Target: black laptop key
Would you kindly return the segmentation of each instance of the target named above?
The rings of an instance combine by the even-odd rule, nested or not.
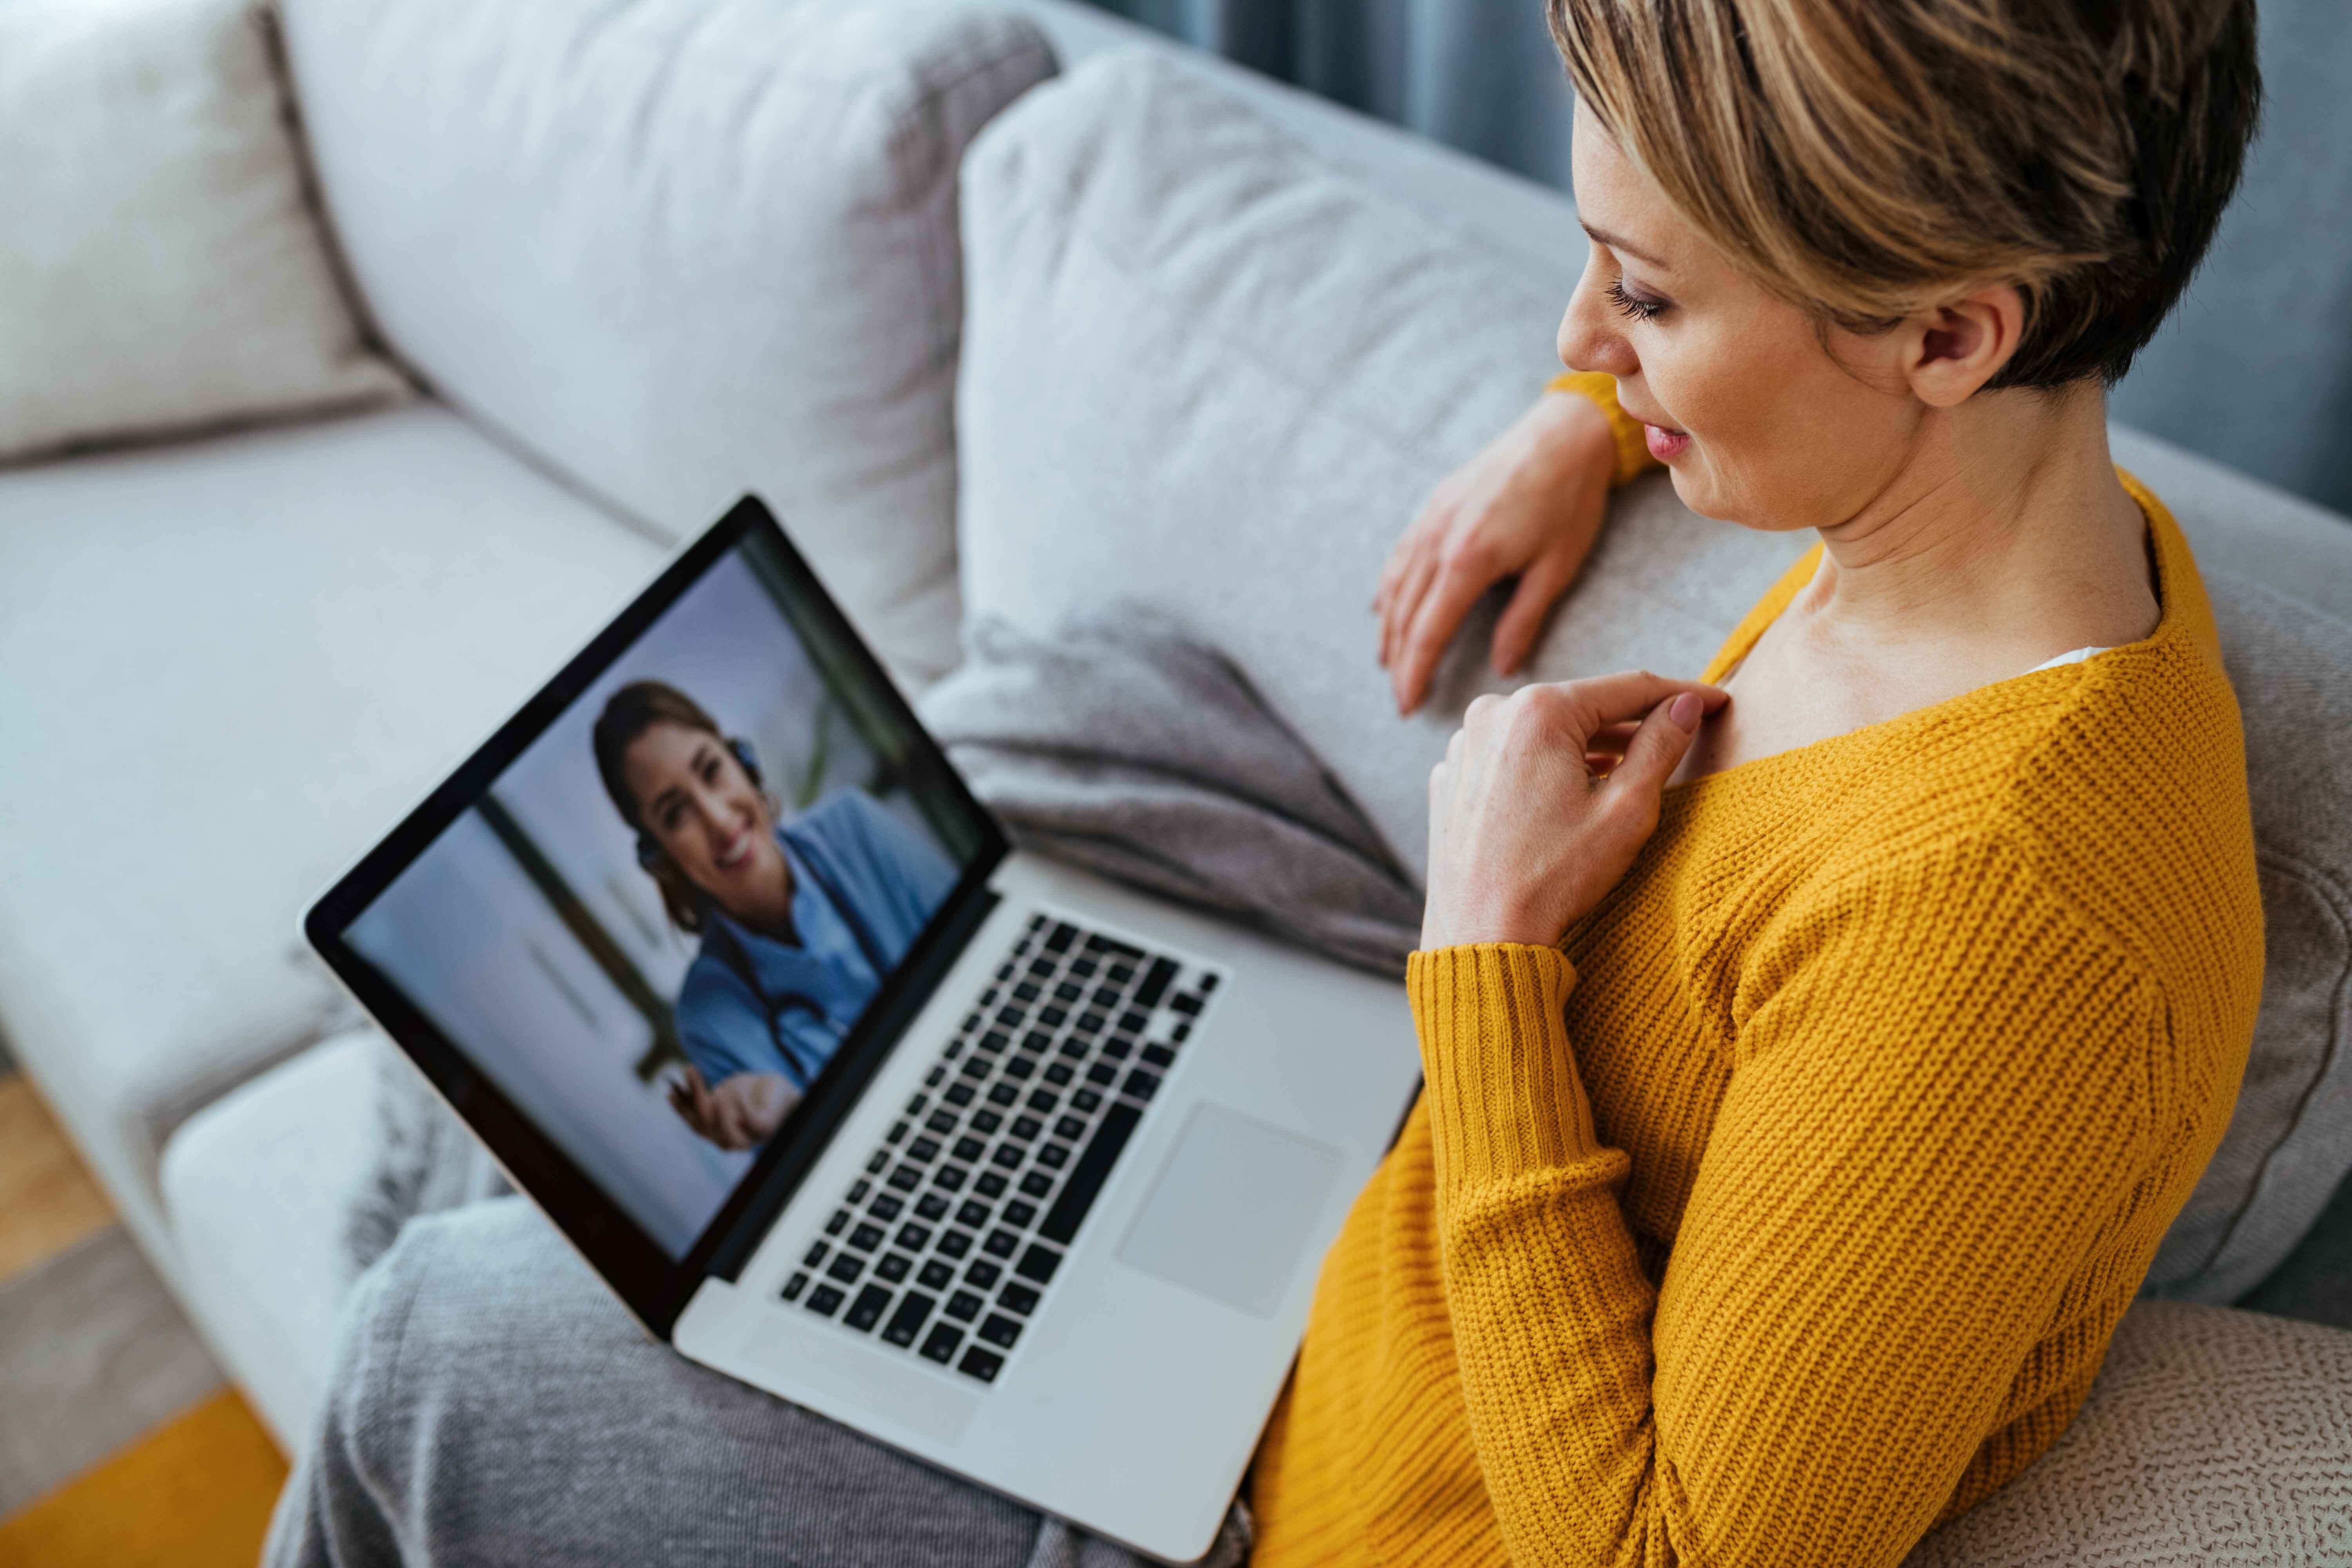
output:
[[[1204,995],[1215,989],[1219,982],[1218,974],[1211,973],[1201,976],[1197,983],[1198,990]]]
[[[1179,973],[1179,964],[1164,957],[1154,960],[1136,993],[1138,1005],[1147,1008],[1156,1006]]]
[[[1047,1029],[1057,1029],[1065,1023],[1069,1015],[1061,1007],[1049,1005],[1041,1009],[1038,1018],[1040,1024]]]
[[[1042,1030],[1034,1030],[1024,1037],[1021,1049],[1033,1055],[1044,1052],[1053,1042],[1053,1035]]]
[[[965,1078],[975,1081],[986,1078],[992,1069],[992,1064],[988,1057],[975,1056],[967,1059],[959,1070]]]
[[[982,1052],[992,1056],[1001,1054],[1010,1043],[1011,1037],[1003,1031],[990,1031],[981,1041],[978,1047]]]
[[[958,1161],[969,1163],[977,1163],[986,1152],[986,1144],[980,1138],[968,1135],[958,1140],[953,1148],[953,1156]]]
[[[1066,952],[1076,939],[1079,933],[1076,928],[1066,921],[1057,923],[1044,943],[1045,950],[1057,954]]]
[[[1123,1103],[1114,1103],[1104,1112],[1100,1124],[1068,1173],[1061,1194],[1038,1227],[1040,1236],[1065,1246],[1071,1241],[1142,1117],[1141,1110]]]
[[[1090,936],[1086,945],[1088,951],[1119,955],[1129,959],[1139,960],[1144,956],[1142,950],[1132,945],[1100,934]]]
[[[1110,984],[1124,988],[1133,978],[1135,972],[1131,962],[1120,962],[1113,964],[1108,973],[1107,978]],[[1132,959],[1139,961],[1142,955],[1139,952],[1132,954]]]
[[[957,1211],[956,1215],[957,1224],[974,1230],[984,1228],[992,1217],[992,1213],[987,1205],[973,1200],[966,1200]]]
[[[1140,1061],[1152,1067],[1164,1069],[1172,1066],[1175,1058],[1175,1053],[1166,1045],[1155,1043],[1144,1047],[1140,1054]]]
[[[932,1235],[931,1229],[923,1225],[910,1222],[899,1229],[895,1243],[908,1252],[919,1254],[929,1247]]]
[[[835,1256],[826,1269],[828,1277],[843,1284],[854,1283],[862,1271],[864,1260],[857,1255],[851,1253],[842,1253]]]
[[[1033,982],[1024,981],[1014,987],[1013,994],[1016,999],[1023,1004],[1032,1003],[1037,1000],[1042,994],[1040,987]]]
[[[1019,1247],[1019,1238],[1013,1232],[1001,1227],[991,1232],[982,1243],[982,1249],[993,1258],[1003,1258],[1011,1257]]]
[[[1096,957],[1091,955],[1095,950],[1089,948],[1069,962],[1066,973],[1078,979],[1085,979],[1096,973],[1099,966]]]
[[[916,1165],[902,1163],[892,1170],[887,1179],[889,1185],[902,1192],[910,1191],[921,1184],[922,1173]]]
[[[920,1347],[919,1353],[925,1358],[944,1366],[950,1363],[963,1338],[961,1331],[943,1321],[935,1323]]]
[[[827,1235],[837,1236],[847,1225],[850,1217],[848,1209],[837,1209],[828,1220],[824,1228]]]
[[[984,1383],[992,1383],[1002,1370],[1003,1357],[976,1344],[968,1348],[958,1365],[957,1371]]]
[[[1197,1016],[1201,1011],[1203,1004],[1199,996],[1189,994],[1180,994],[1170,998],[1168,1005],[1178,1013],[1187,1016]]]
[[[966,1268],[965,1278],[969,1285],[979,1290],[991,1289],[1002,1276],[1001,1265],[985,1258],[976,1258]]]
[[[982,1171],[973,1184],[973,1190],[981,1197],[992,1201],[1003,1196],[1009,1185],[1008,1178],[1002,1173],[994,1170]]]
[[[905,1121],[895,1121],[886,1135],[885,1142],[895,1146],[903,1141],[908,1130],[908,1125]]]
[[[926,1076],[924,1081],[927,1087],[937,1089],[946,1077],[946,1068],[941,1066],[935,1066]]]
[[[935,1299],[919,1291],[909,1291],[904,1296],[884,1329],[882,1336],[887,1342],[902,1347],[913,1346],[919,1333],[935,1304]]]
[[[1025,1152],[1019,1145],[1008,1142],[998,1145],[992,1152],[990,1157],[992,1163],[1009,1171],[1020,1167],[1025,1157]]]
[[[1054,1130],[1056,1137],[1074,1142],[1084,1135],[1087,1129],[1087,1123],[1079,1116],[1068,1115],[1061,1118],[1055,1122]]]
[[[1052,1191],[1053,1178],[1042,1171],[1033,1170],[1024,1176],[1020,1184],[1020,1190],[1029,1197],[1042,1199]]]
[[[944,1309],[946,1315],[968,1322],[977,1316],[985,1304],[983,1299],[972,1292],[959,1290],[950,1298]]]
[[[1129,1073],[1122,1087],[1122,1091],[1139,1100],[1149,1100],[1160,1084],[1160,1079],[1152,1073],[1139,1068]]]
[[[881,1318],[891,1300],[893,1292],[879,1285],[868,1284],[843,1315],[842,1321],[847,1326],[860,1331],[869,1331]]]
[[[863,1252],[870,1252],[882,1244],[886,1235],[882,1229],[872,1224],[860,1224],[850,1235],[848,1245]]]
[[[1172,1042],[1181,1043],[1188,1038],[1193,1026],[1188,1021],[1180,1021],[1172,1027],[1170,1037]]]
[[[845,1298],[843,1291],[832,1285],[821,1285],[810,1293],[807,1309],[819,1315],[830,1317],[840,1306]]]
[[[1025,1022],[1027,1016],[1025,1008],[1016,1005],[1008,1005],[999,1010],[995,1021],[1008,1030],[1019,1029]]]
[[[1095,1006],[1106,1011],[1117,1009],[1123,996],[1123,991],[1120,987],[1106,984],[1097,987],[1094,992],[1091,1000]]]
[[[917,1276],[918,1283],[926,1289],[934,1291],[944,1290],[953,1280],[953,1269],[947,1264],[935,1258],[925,1262]]]
[[[1041,977],[1055,973],[1057,966],[1055,960],[1050,957],[1041,956],[1031,961],[1027,969],[1031,974]]]
[[[1099,1034],[1108,1022],[1104,1015],[1098,1012],[1090,1011],[1080,1015],[1074,1027],[1077,1032],[1089,1037]]]
[[[936,1222],[947,1213],[950,1205],[950,1200],[943,1194],[935,1191],[927,1191],[916,1203],[915,1211],[918,1216],[925,1222]]]
[[[1088,1054],[1091,1041],[1075,1035],[1064,1039],[1058,1054],[1074,1061],[1081,1060]]]
[[[949,1103],[961,1107],[969,1105],[976,1096],[975,1089],[971,1083],[960,1081],[946,1089],[943,1097]]]
[[[1113,1060],[1126,1059],[1135,1048],[1137,1041],[1133,1035],[1121,1034],[1104,1045],[1101,1054],[1104,1058]]]
[[[1016,1228],[1026,1228],[1034,1218],[1037,1212],[1034,1205],[1024,1201],[1015,1200],[1005,1205],[1003,1214],[1004,1222],[1007,1226]]]
[[[1100,1094],[1091,1089],[1082,1089],[1073,1095],[1071,1103],[1075,1109],[1083,1113],[1091,1113],[1098,1108],[1103,1101]]]
[[[926,1136],[917,1138],[907,1151],[908,1157],[916,1163],[928,1163],[937,1156],[940,1149],[940,1143],[934,1139]]]
[[[1120,1032],[1130,1036],[1141,1033],[1150,1024],[1149,1010],[1129,1010],[1118,1018],[1118,1026]]]
[[[1042,1076],[1046,1083],[1057,1086],[1064,1086],[1069,1083],[1075,1076],[1075,1069],[1066,1062],[1055,1062],[1048,1066]]]
[[[961,1258],[971,1248],[972,1242],[972,1235],[963,1231],[951,1229],[940,1236],[937,1250],[943,1256],[951,1260]]]
[[[880,1279],[893,1284],[902,1281],[912,1269],[912,1260],[902,1254],[894,1252],[885,1255],[875,1266],[876,1275]]]
[[[804,1256],[803,1261],[804,1267],[812,1268],[822,1267],[830,1252],[830,1247],[826,1242],[821,1240],[814,1243]]]
[[[1007,1310],[1024,1316],[1032,1314],[1040,1300],[1039,1293],[1034,1289],[1018,1283],[1005,1285],[998,1299],[998,1305]]]
[[[943,1192],[954,1193],[962,1187],[970,1173],[964,1166],[950,1163],[940,1166],[934,1174],[934,1184]]]
[[[982,1323],[977,1331],[980,1338],[1003,1349],[1011,1349],[1019,1337],[1022,1326],[1018,1321],[1003,1314],[992,1312]]]
[[[1054,994],[1056,1000],[1066,1004],[1077,1003],[1085,994],[1084,986],[1066,981],[1056,986]]]
[[[887,1193],[876,1197],[868,1208],[868,1213],[873,1219],[885,1224],[894,1221],[902,1211],[904,1204],[896,1196]]]
[[[1020,1098],[1020,1090],[1016,1085],[1010,1082],[1001,1081],[991,1087],[987,1093],[987,1099],[993,1105],[1002,1107],[1013,1104]]]
[[[877,1150],[869,1159],[865,1168],[867,1174],[879,1174],[887,1165],[889,1158],[887,1150]]]
[[[1037,1118],[1024,1114],[1016,1118],[1011,1127],[1011,1136],[1024,1141],[1034,1140],[1043,1130],[1044,1124]]]
[[[1003,1123],[1002,1114],[993,1110],[982,1110],[973,1113],[970,1123],[973,1131],[982,1135],[993,1134]]]
[[[1097,1061],[1087,1070],[1086,1077],[1087,1083],[1108,1087],[1116,1080],[1118,1075],[1117,1067],[1108,1061]]]
[[[926,1129],[932,1133],[942,1136],[951,1133],[958,1124],[958,1117],[950,1110],[943,1109],[933,1111],[925,1121]]]
[[[1032,1090],[1027,1100],[1028,1106],[1042,1114],[1052,1114],[1059,1104],[1057,1096],[1051,1090],[1044,1089]]]
[[[805,1272],[794,1272],[782,1288],[782,1299],[788,1302],[797,1300],[804,1291],[809,1282],[809,1275]]]
[[[1041,1286],[1050,1281],[1060,1261],[1060,1254],[1046,1247],[1031,1245],[1015,1267],[1015,1272]]]
[[[1004,1064],[1004,1078],[1016,1081],[1026,1080],[1034,1074],[1035,1064],[1033,1058],[1024,1056],[1013,1058]],[[1012,1089],[1012,1085],[1001,1083],[998,1087],[1003,1089]],[[1014,1089],[1012,1096],[1017,1098],[1018,1090]]]
[[[1051,1170],[1059,1170],[1068,1162],[1071,1152],[1071,1146],[1057,1142],[1048,1142],[1040,1148],[1037,1153],[1038,1163]]]

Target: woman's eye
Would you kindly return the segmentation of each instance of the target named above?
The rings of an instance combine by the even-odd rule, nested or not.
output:
[[[1615,309],[1629,319],[1647,321],[1656,319],[1669,308],[1667,301],[1634,294],[1626,289],[1622,279],[1609,283],[1605,291]]]

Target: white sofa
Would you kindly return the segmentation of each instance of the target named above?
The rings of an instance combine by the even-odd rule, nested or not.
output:
[[[999,331],[987,376],[965,365],[961,421],[991,447],[966,467],[950,415],[961,304],[951,201],[961,145],[1049,69],[1030,32],[937,0],[866,0],[876,37],[935,47],[868,132],[948,182],[867,246],[888,262],[821,279],[826,290],[875,292],[895,362],[835,360],[769,296],[814,284],[761,275],[766,248],[794,225],[866,223],[871,212],[812,174],[808,144],[761,147],[764,86],[699,119],[642,91],[677,51],[710,47],[691,7],[647,0],[568,41],[565,72],[517,98],[509,29],[562,28],[581,7],[284,0],[291,73],[324,212],[366,318],[425,390],[391,409],[0,469],[0,666],[11,693],[0,740],[0,1027],[113,1195],[136,1237],[289,1453],[304,1441],[337,1304],[349,1281],[343,1215],[372,1162],[374,1046],[293,938],[300,908],[735,492],[755,487],[782,503],[826,574],[911,689],[952,660],[959,472],[970,592],[992,611],[1038,621],[1104,591],[1147,593],[1178,540],[1126,549],[1108,511],[1058,574],[1021,489],[1048,465],[1118,462],[1044,380],[1058,362]],[[1556,195],[1203,57],[1164,47],[1176,69],[1235,99],[1393,207],[1350,238],[1432,245],[1519,281],[1495,297],[1439,302],[1458,318],[1486,310],[1524,363],[1437,397],[1431,388],[1373,408],[1343,369],[1299,394],[1369,421],[1410,420],[1390,461],[1352,477],[1371,499],[1344,550],[1293,549],[1351,601],[1369,596],[1369,543],[1401,527],[1419,489],[1541,381],[1552,310],[1583,252],[1572,209]],[[2121,454],[2182,510],[2201,555],[2335,616],[2352,617],[2352,524],[2172,449],[2125,435]],[[1639,658],[1669,665],[1718,630],[1771,574],[1768,551],[1705,581],[1652,594],[1673,634]],[[1308,660],[1276,699],[1367,727],[1380,699],[1364,647]],[[709,6],[731,66],[755,83],[791,75],[784,0]],[[1048,40],[1064,68],[1147,36],[1061,0],[1006,0]],[[703,136],[711,160],[771,160],[765,206],[670,184]],[[1402,818],[1442,719],[1398,731],[1393,790],[1368,773],[1359,784],[1377,819]],[[670,244],[631,245],[629,224],[590,224],[606,192],[652,167],[628,213],[684,215]],[[1631,507],[1627,538],[1661,553],[1620,574],[1664,573],[1685,525],[1654,493]],[[1234,502],[1228,489],[1186,497],[1177,475],[1132,520],[1136,531]],[[1208,631],[1263,664],[1297,658],[1243,605]],[[1031,510],[1064,519],[1121,488],[1118,473],[1089,473]],[[2352,1372],[2352,1337],[2295,1328],[2287,1337],[2331,1378]],[[499,113],[520,101],[562,129],[611,122],[580,147]],[[1115,356],[1119,322],[1061,321],[1066,332]],[[974,321],[1006,315],[975,273]],[[852,451],[882,423],[896,449]],[[965,199],[1013,186],[973,176]]]

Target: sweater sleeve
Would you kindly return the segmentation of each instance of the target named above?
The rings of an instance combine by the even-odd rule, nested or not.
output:
[[[1895,1565],[1931,1527],[2023,1378],[2036,1341],[2054,1325],[2066,1283],[2132,1198],[2148,1160],[2151,1039],[2160,1013],[2137,973],[2001,855],[1971,850],[1888,871],[1796,923],[1774,973],[1742,977],[1732,1076],[1657,1290],[1643,1271],[1618,1198],[1629,1160],[1597,1133],[1562,1015],[1575,973],[1559,951],[1498,943],[1415,953],[1408,979],[1427,1072],[1441,1255],[1471,1438],[1513,1563]]]
[[[1608,420],[1616,444],[1617,458],[1612,485],[1620,487],[1643,473],[1662,466],[1649,452],[1643,426],[1623,411],[1618,400],[1615,378],[1602,372],[1574,372],[1559,375],[1548,384],[1547,390],[1580,395],[1595,404]]]

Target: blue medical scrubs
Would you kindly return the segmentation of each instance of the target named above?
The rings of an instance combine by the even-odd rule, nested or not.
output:
[[[675,1009],[681,1045],[711,1087],[740,1072],[779,1072],[805,1091],[958,879],[955,867],[935,844],[860,791],[847,788],[776,829],[794,879],[791,915],[801,942],[793,946],[751,931],[716,909],[709,910],[700,952],[687,972]]]

